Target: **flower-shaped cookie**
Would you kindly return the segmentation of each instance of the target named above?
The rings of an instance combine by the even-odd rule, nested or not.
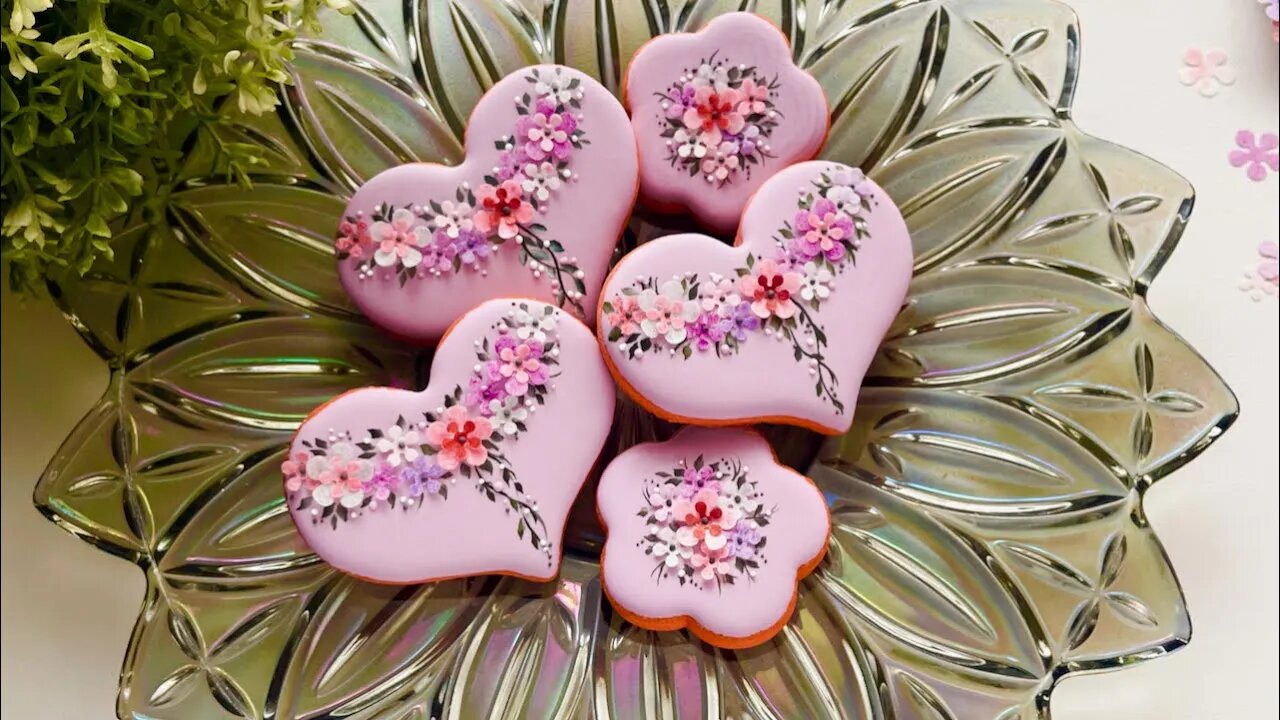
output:
[[[465,162],[455,167],[427,164],[403,165],[381,173],[362,186],[348,204],[336,237],[339,274],[346,290],[362,313],[397,335],[420,343],[435,340],[465,311],[487,299],[504,296],[535,297],[585,316],[589,315],[618,235],[629,217],[636,192],[637,159],[626,113],[602,85],[575,69],[544,64],[517,71],[497,83],[477,104],[468,124]]]
[[[661,210],[689,210],[706,228],[731,234],[749,197],[770,176],[789,165],[813,157],[822,146],[828,127],[828,109],[823,91],[815,79],[793,64],[788,39],[768,20],[741,11],[718,17],[698,33],[661,35],[643,46],[635,55],[628,70],[624,94],[640,155],[640,193],[646,204]]]
[[[885,332],[900,308],[911,276],[912,250],[905,222],[888,196],[859,170],[836,163],[815,161],[788,167],[763,185],[745,211],[738,245],[730,247],[703,235],[670,235],[646,244],[623,258],[605,283],[597,328],[612,373],[626,391],[659,416],[692,424],[725,425],[764,421],[801,425],[831,435],[848,430],[861,381]]]
[[[604,590],[617,611],[631,623],[653,630],[688,629],[707,642],[725,648],[744,648],[767,641],[785,624],[794,606],[798,582],[815,568],[824,555],[831,522],[824,499],[811,480],[778,463],[768,443],[757,433],[744,429],[685,428],[670,441],[638,445],[618,456],[604,471],[597,493],[597,511],[608,535],[601,562]]]
[[[405,584],[477,574],[505,574],[544,581],[557,574],[565,518],[609,431],[614,403],[613,389],[589,329],[566,313],[545,303],[510,299],[488,301],[465,315],[443,339],[435,355],[430,383],[422,392],[369,387],[344,394],[314,412],[299,429],[283,468],[287,504],[305,541],[323,559],[343,571],[378,582]]]

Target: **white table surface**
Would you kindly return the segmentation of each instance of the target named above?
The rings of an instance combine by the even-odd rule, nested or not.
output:
[[[1257,265],[1257,244],[1277,238],[1277,174],[1255,184],[1226,162],[1236,130],[1277,131],[1277,52],[1252,0],[1074,0],[1083,27],[1083,66],[1074,116],[1084,130],[1151,155],[1189,177],[1199,193],[1189,230],[1150,294],[1155,312],[1203,353],[1242,399],[1241,421],[1199,459],[1158,485],[1147,498],[1147,510],[1183,583],[1195,630],[1191,646],[1172,655],[1122,672],[1066,679],[1053,697],[1054,720],[1130,719],[1135,720],[1247,720],[1277,716],[1278,577],[1277,368],[1277,300],[1254,302],[1236,287],[1242,271]],[[142,577],[132,566],[95,550],[40,517],[29,500],[35,480],[61,440],[105,388],[107,372],[48,303],[20,305],[6,292],[3,302],[3,487],[2,686],[0,718],[112,718],[120,662],[144,591]],[[1176,81],[1183,51],[1190,46],[1226,48],[1240,79],[1215,99],[1205,99]],[[46,378],[42,369],[53,359],[82,369],[70,377]]]

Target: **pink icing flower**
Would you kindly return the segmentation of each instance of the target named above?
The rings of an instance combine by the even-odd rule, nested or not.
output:
[[[555,112],[554,106],[547,103],[539,103],[539,111],[521,119],[519,129],[526,141],[523,147],[528,158],[536,162],[541,162],[549,158],[564,159],[569,155],[571,147],[570,139],[576,127],[576,121],[571,114]]]
[[[1185,65],[1179,72],[1179,78],[1182,84],[1194,87],[1202,96],[1211,97],[1217,94],[1223,86],[1233,84],[1236,78],[1235,72],[1227,63],[1228,59],[1225,51],[1218,49],[1203,51],[1198,48],[1190,48],[1185,52],[1183,60]]]
[[[455,470],[464,463],[472,467],[482,465],[488,458],[488,452],[483,443],[492,433],[492,423],[484,417],[471,417],[466,408],[461,405],[453,405],[446,410],[442,417],[429,425],[426,432],[426,442],[438,450],[436,462],[447,471]]]
[[[534,207],[523,199],[523,191],[521,185],[513,180],[507,180],[496,187],[486,184],[480,186],[475,192],[481,206],[476,210],[473,220],[476,229],[484,233],[491,233],[496,231],[500,238],[509,239],[518,236],[520,225],[531,222],[534,216]]]
[[[738,107],[738,111],[745,116],[753,114],[763,114],[767,109],[766,101],[769,95],[770,90],[767,84],[756,82],[754,78],[748,77],[743,82],[739,89],[742,99]]]
[[[729,572],[732,568],[732,559],[727,552],[716,552],[700,553],[696,552],[692,555],[690,564],[698,571],[698,578],[707,583],[714,582],[718,577]]]
[[[612,310],[605,315],[606,324],[611,327],[618,328],[622,335],[632,335],[639,332],[639,323],[643,318],[644,313],[639,307],[635,296],[618,294],[608,301]]]
[[[1280,155],[1277,150],[1280,140],[1275,133],[1265,132],[1258,136],[1248,130],[1240,130],[1236,135],[1235,140],[1240,149],[1232,151],[1229,156],[1230,164],[1235,167],[1247,166],[1247,176],[1256,183],[1267,179],[1267,167],[1272,171],[1280,171]]]
[[[337,502],[345,507],[357,507],[363,500],[362,485],[372,477],[375,465],[367,461],[335,454],[322,458],[328,463],[316,477],[317,485],[312,491],[312,499],[322,508]]]
[[[721,308],[730,309],[741,303],[741,298],[737,293],[737,288],[734,282],[726,277],[718,280],[708,280],[702,283],[700,289],[700,305],[705,312],[712,313],[718,312]]]
[[[735,89],[728,88],[718,91],[712,86],[699,87],[695,94],[695,105],[686,110],[682,119],[686,127],[699,132],[705,145],[718,147],[723,133],[737,134],[744,128],[745,120],[737,107],[741,96]]]
[[[784,320],[793,317],[797,311],[792,296],[800,289],[802,277],[798,272],[783,272],[774,260],[762,260],[756,266],[754,272],[741,278],[740,286],[745,297],[750,301],[752,312],[762,319],[777,317]]]
[[[701,162],[701,169],[709,182],[722,182],[739,169],[740,159],[738,155],[738,146],[731,142],[722,142],[716,147],[715,152],[705,157]]]
[[[285,480],[286,489],[290,492],[298,492],[309,480],[306,475],[306,466],[310,456],[304,452],[295,452],[282,465],[281,469]]]
[[[370,229],[371,236],[379,245],[373,257],[378,265],[386,267],[394,265],[398,262],[408,268],[416,267],[421,261],[423,256],[418,247],[430,241],[430,231],[425,227],[414,225],[415,216],[408,210],[403,208],[395,211],[390,222],[375,222]]]
[[[510,395],[523,397],[528,391],[530,385],[541,385],[545,383],[549,375],[547,368],[541,361],[542,347],[528,343],[517,343],[508,336],[502,336],[496,346],[500,361],[499,374],[506,379],[505,388]]]
[[[639,324],[641,330],[648,338],[664,337],[667,343],[674,345],[681,343],[687,337],[686,324],[693,322],[700,313],[698,302],[688,301],[680,282],[672,280],[663,284],[658,293],[651,289],[645,289],[637,298],[637,306],[644,313],[643,318]]]
[[[677,518],[683,518],[683,524],[677,531],[676,536],[679,543],[687,547],[696,547],[701,545],[711,552],[722,550],[727,544],[726,532],[732,529],[738,518],[735,511],[722,506],[716,493],[709,491],[702,491],[691,500],[681,500],[674,505],[673,512]]]
[[[336,247],[339,252],[344,252],[355,258],[363,257],[368,252],[372,245],[369,223],[364,219],[353,222],[346,219],[340,223],[339,236],[336,241]]]
[[[798,211],[794,219],[796,242],[793,247],[805,261],[822,254],[833,262],[838,261],[845,253],[844,241],[853,237],[853,220],[847,215],[838,211],[835,204],[827,198],[819,198],[810,209]]]

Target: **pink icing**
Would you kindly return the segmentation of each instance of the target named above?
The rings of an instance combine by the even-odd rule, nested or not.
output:
[[[744,204],[768,177],[791,164],[813,157],[822,145],[828,126],[828,110],[823,92],[816,80],[793,64],[789,44],[781,32],[768,21],[750,13],[738,12],[719,16],[699,32],[662,35],[640,48],[629,67],[624,95],[641,157],[640,190],[643,200],[659,208],[688,208],[703,225],[716,232],[731,233],[737,226]],[[732,81],[732,102],[722,104],[727,114],[703,112],[716,141],[703,143],[708,163],[691,173],[691,165],[674,152],[687,139],[671,135],[679,127],[694,135],[703,131],[692,126],[699,108],[717,110],[715,101],[708,105],[707,91],[695,101],[694,86],[716,86],[717,80],[722,88]],[[750,153],[726,153],[740,156],[731,172],[716,161],[721,126],[736,147],[751,143]],[[738,76],[716,75],[716,66],[754,77],[744,91]],[[687,106],[696,108],[688,122],[674,108]],[[751,107],[742,103],[756,104],[756,122],[742,122],[742,116],[753,117]],[[672,85],[689,90],[682,105]],[[773,90],[761,89],[755,80],[770,84]],[[764,133],[749,138],[745,133]]]
[[[561,539],[569,509],[596,458],[610,428],[615,392],[590,329],[562,311],[534,301],[502,299],[487,301],[461,318],[436,351],[429,384],[421,393],[388,388],[368,388],[349,392],[317,410],[297,431],[285,469],[287,503],[302,537],[321,558],[342,571],[379,582],[405,584],[458,576],[499,573],[550,580],[558,569]],[[370,429],[379,429],[384,439],[400,417],[418,435],[413,447],[443,445],[444,438],[428,424],[415,426],[426,411],[447,418],[446,397],[457,385],[465,389],[456,408],[474,404],[466,393],[469,379],[484,365],[477,354],[495,359],[497,373],[520,398],[541,397],[542,402],[503,438],[503,417],[483,419],[497,434],[490,437],[523,490],[516,492],[505,482],[511,496],[535,509],[539,523],[530,525],[546,542],[545,548],[531,542],[529,533],[516,534],[520,522],[503,495],[491,500],[477,483],[476,475],[462,472],[466,456],[461,452],[449,463],[447,446],[421,458],[456,467],[444,484],[445,492],[420,492],[411,506],[402,503],[410,495],[405,482],[392,480],[402,504],[394,507],[387,496],[376,504],[358,503],[354,514],[334,517],[328,493],[321,497],[306,488],[319,484],[303,469],[319,438],[330,452],[346,431],[359,440]],[[546,374],[524,352],[495,350],[495,338],[516,334],[511,325],[522,308],[544,322],[533,330],[546,332],[535,340],[549,349],[543,360],[554,360]],[[387,462],[375,439],[368,462]],[[366,474],[362,498],[372,502],[374,491]],[[487,477],[501,479],[496,464]],[[321,504],[332,510],[321,515]],[[504,350],[520,345],[505,343]]]
[[[822,495],[808,479],[777,463],[767,442],[755,432],[744,429],[685,428],[668,442],[641,444],[621,454],[604,470],[597,494],[597,509],[608,531],[601,574],[610,600],[625,612],[637,617],[637,623],[687,617],[697,624],[695,632],[714,644],[745,646],[739,640],[750,638],[751,645],[768,639],[767,631],[785,618],[797,588],[797,570],[812,564],[825,547],[830,527],[829,515]],[[754,498],[769,521],[755,533],[768,541],[745,555],[757,563],[753,574],[739,570],[733,583],[700,580],[680,583],[675,573],[654,573],[662,563],[645,537],[653,537],[654,517],[638,514],[637,507],[648,509],[652,504],[644,494],[652,491],[655,474],[680,466],[690,467],[701,456],[705,465],[714,462],[740,469],[754,487]],[[747,513],[737,512],[738,523]]]
[[[362,185],[348,205],[338,232],[339,277],[356,306],[371,320],[409,341],[424,343],[435,340],[463,313],[486,299],[503,296],[540,298],[576,313],[593,306],[619,233],[630,215],[637,184],[637,157],[625,110],[602,85],[576,70],[550,64],[521,69],[498,82],[477,104],[466,131],[466,160],[456,168],[424,163],[391,168]],[[495,197],[485,186],[501,190],[504,183],[525,197],[512,218],[544,240],[556,243],[555,261],[567,264],[562,274],[546,269],[535,272],[523,262],[519,238],[507,237],[515,227],[497,215],[479,213],[486,199]],[[492,246],[479,243],[487,257],[468,255],[455,239],[436,245],[434,216],[443,202],[475,205],[474,228],[493,240]],[[512,157],[502,146],[528,143],[531,133],[547,141],[545,153],[538,152],[537,167],[548,161],[554,187],[548,192],[539,177],[526,187],[520,172],[529,162]],[[370,233],[379,216],[387,228],[380,237],[397,238],[386,250],[400,253],[415,263],[412,276],[402,277],[402,262],[389,268],[372,261],[382,243]],[[564,112],[537,114],[539,102],[558,93]],[[535,213],[529,199],[538,192],[544,197]],[[547,78],[563,78],[557,89],[546,86]],[[428,269],[428,261],[438,261],[439,276]],[[363,241],[354,258],[348,253]]]
[[[740,245],[731,248],[710,237],[694,234],[666,236],[639,247],[618,264],[602,292],[600,332],[614,374],[659,415],[692,423],[735,424],[761,419],[803,425],[828,434],[840,434],[850,427],[860,385],[883,336],[901,306],[912,273],[912,250],[905,222],[885,192],[851,167],[815,160],[786,168],[763,185],[745,212]],[[763,326],[740,332],[741,342],[722,333],[700,347],[692,339],[703,324],[695,303],[704,301],[717,276],[745,307],[735,308],[750,320],[757,308],[789,317],[790,331],[765,319]],[[746,297],[739,269],[751,280],[763,272],[789,291],[789,303],[771,304]],[[813,200],[817,182],[827,188],[831,177],[839,177],[861,209],[831,212],[830,203]],[[821,278],[828,294],[817,304],[801,300],[799,295],[824,266],[830,269]],[[643,286],[674,297],[698,284],[698,299],[656,299],[635,294]],[[820,218],[802,212],[797,203],[807,194]],[[803,260],[816,252],[816,274]],[[823,337],[815,336],[810,327],[822,329]],[[649,346],[638,346],[656,332]],[[619,305],[627,305],[630,314],[619,312]],[[657,318],[645,328],[644,317]],[[755,263],[746,271],[749,256]]]

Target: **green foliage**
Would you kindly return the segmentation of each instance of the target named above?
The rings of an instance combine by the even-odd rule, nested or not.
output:
[[[224,141],[216,131],[223,102],[234,102],[243,113],[269,113],[278,103],[277,88],[290,80],[285,70],[298,24],[314,25],[321,5],[349,10],[346,0],[2,0],[0,36],[7,68],[0,71],[0,195],[4,259],[10,261],[10,283],[17,289],[34,290],[47,275],[69,268],[83,274],[98,257],[111,257],[112,223],[129,212],[139,212],[143,220],[162,221],[165,199],[178,176],[184,149],[196,140],[212,143],[218,154],[218,166],[241,183],[248,183],[248,170],[262,159],[257,147]]]

